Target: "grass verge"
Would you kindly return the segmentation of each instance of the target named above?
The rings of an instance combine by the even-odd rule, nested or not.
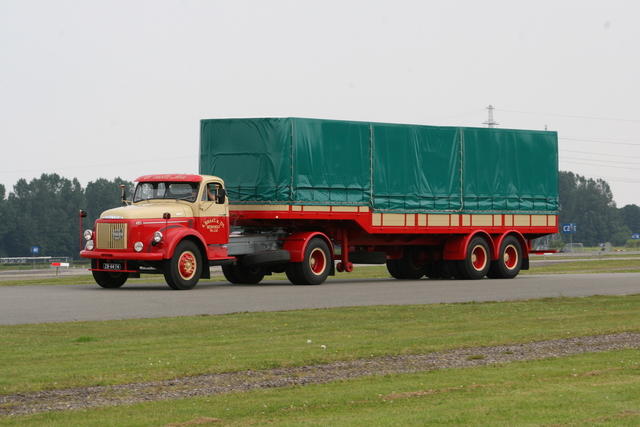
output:
[[[610,352],[468,369],[459,369],[365,378],[327,384],[229,394],[95,409],[31,415],[0,420],[0,426],[62,426],[74,425],[93,426],[268,426],[363,426],[419,425],[472,426],[559,425],[637,426],[640,421],[640,369],[637,349]]]
[[[211,373],[307,365],[387,355],[417,354],[456,348],[484,346],[640,330],[640,295],[624,296],[601,296],[582,298],[551,298],[533,301],[403,306],[386,306],[237,314],[213,316],[0,326],[0,394],[157,380]]]

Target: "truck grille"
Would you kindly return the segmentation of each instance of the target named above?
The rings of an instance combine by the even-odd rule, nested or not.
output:
[[[127,223],[98,223],[96,231],[96,244],[98,249],[127,249]]]

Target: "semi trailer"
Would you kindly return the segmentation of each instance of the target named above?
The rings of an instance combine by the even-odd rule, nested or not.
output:
[[[225,278],[233,284],[255,284],[271,273],[283,272],[294,285],[318,285],[337,272],[352,272],[354,264],[386,264],[389,274],[396,279],[449,278],[461,279],[512,278],[528,266],[533,239],[558,232],[558,149],[556,132],[486,128],[449,127],[295,118],[241,118],[201,120],[199,174],[151,174],[139,177],[133,196],[124,206],[103,212],[91,230],[84,231],[85,246],[80,255],[91,260],[91,270],[98,285],[112,289],[141,274],[162,274],[172,289],[192,289],[200,279],[210,277],[210,266],[220,265]]]

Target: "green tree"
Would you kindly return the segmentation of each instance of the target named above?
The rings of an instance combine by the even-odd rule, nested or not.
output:
[[[607,182],[601,179],[596,180],[568,172],[560,171],[559,176],[559,195],[560,207],[559,211],[560,223],[578,223],[578,231],[573,237],[573,242],[580,242],[588,246],[594,246],[607,241],[612,241],[613,237],[623,232],[621,228],[623,225],[610,188]]]
[[[624,225],[629,228],[632,233],[640,233],[640,207],[634,204],[630,205],[627,205],[620,209],[620,213],[621,219]]]
[[[98,219],[101,213],[106,210],[117,207],[122,205],[121,198],[121,190],[120,185],[124,185],[128,197],[132,196],[133,187],[133,183],[117,177],[112,181],[102,178],[92,181],[88,183],[85,192],[87,217],[84,221],[85,228],[91,228],[96,219]]]
[[[11,225],[4,239],[6,252],[12,256],[30,256],[30,247],[39,246],[41,255],[52,256],[64,256],[77,258],[79,243],[79,236],[78,213],[80,208],[85,205],[84,191],[77,179],[70,180],[55,174],[42,174],[40,178],[33,179],[30,183],[23,179],[19,180],[14,187],[7,200],[7,215],[11,220]]]
[[[7,202],[5,198],[6,196],[6,189],[4,185],[0,184],[0,256],[6,256],[6,251],[4,247],[4,238],[10,225],[9,223],[9,219],[6,212],[7,210]]]

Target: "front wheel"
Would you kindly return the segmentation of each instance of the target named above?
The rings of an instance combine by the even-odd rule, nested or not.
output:
[[[292,283],[298,285],[318,285],[324,282],[329,274],[332,261],[330,249],[326,242],[320,238],[313,238],[306,247],[304,261],[300,262],[289,263],[286,272],[287,276]]]
[[[172,289],[179,290],[189,290],[196,286],[201,276],[203,266],[201,254],[196,244],[188,240],[183,240],[177,246],[172,257],[164,261],[164,276],[167,283]]]

